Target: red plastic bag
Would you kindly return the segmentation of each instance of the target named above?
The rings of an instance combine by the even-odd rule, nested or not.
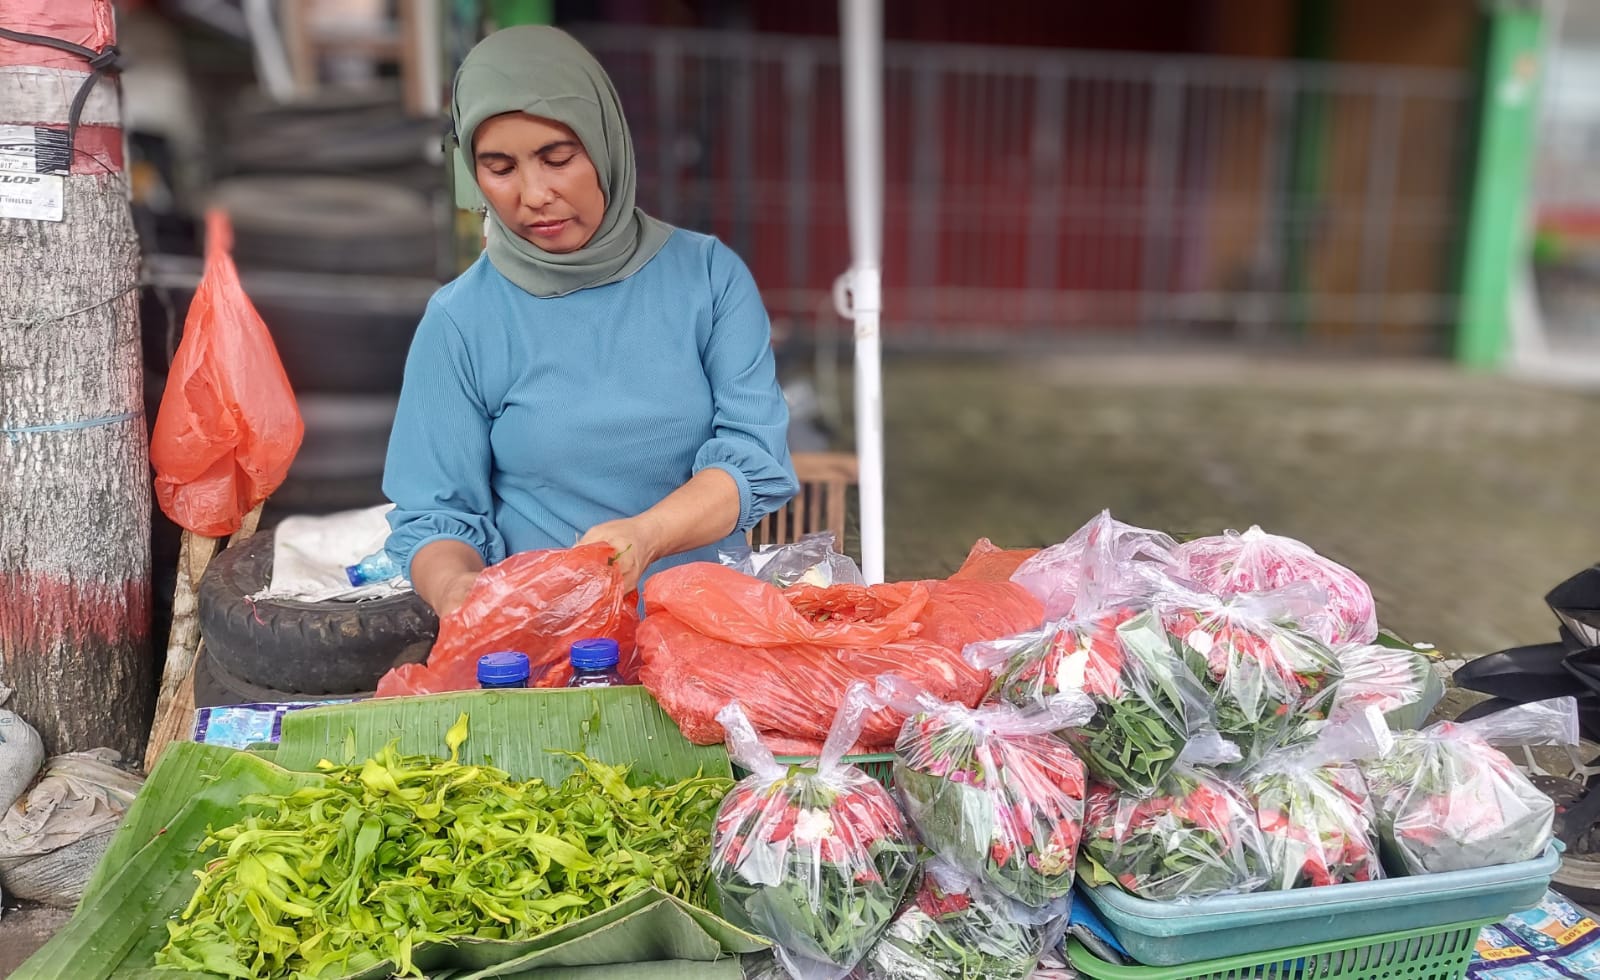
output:
[[[152,436],[150,455],[156,472],[154,488],[159,507],[177,524],[197,534],[218,538],[238,530],[244,516],[274,492],[283,481],[305,434],[293,392],[268,331],[244,291],[229,252],[233,235],[225,212],[208,213],[205,270],[188,312],[183,336],[173,361]]]
[[[787,748],[823,740],[851,682],[873,683],[880,674],[896,673],[945,701],[974,705],[987,687],[988,676],[960,659],[966,643],[1008,635],[1037,624],[1043,612],[1038,602],[1010,583],[905,582],[871,586],[793,587],[785,591],[716,564],[694,563],[663,571],[646,583],[646,617],[639,631],[642,681],[692,742],[715,745],[725,735],[714,715],[736,698],[764,738],[781,739]],[[885,748],[893,743],[903,719],[902,713],[887,708],[866,715],[858,748]]]
[[[439,693],[477,688],[476,668],[480,655],[511,650],[528,655],[531,669],[530,687],[563,687],[571,677],[569,647],[574,640],[605,637],[617,640],[620,650],[619,671],[627,682],[636,683],[640,667],[634,639],[638,621],[636,593],[623,593],[620,570],[609,561],[615,550],[602,542],[569,549],[542,550],[519,553],[483,571],[463,606],[441,620],[439,635],[426,664],[406,664],[391,670],[379,680],[378,697]]]
[[[985,536],[976,542],[961,566],[948,580],[956,581],[1001,582],[1009,581],[1020,565],[1042,550],[1038,548],[1014,549],[1001,549]]]

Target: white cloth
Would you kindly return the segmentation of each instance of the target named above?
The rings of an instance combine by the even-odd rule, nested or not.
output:
[[[385,504],[369,508],[318,516],[295,515],[277,525],[270,585],[251,599],[290,599],[314,602],[334,599],[351,600],[387,597],[409,591],[411,585],[402,577],[353,588],[345,571],[383,547],[390,533],[386,515],[393,505]]]

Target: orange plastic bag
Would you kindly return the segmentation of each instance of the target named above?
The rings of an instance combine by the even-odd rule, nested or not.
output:
[[[725,736],[714,715],[729,701],[737,699],[762,735],[798,749],[824,739],[852,681],[873,683],[880,674],[895,673],[946,700],[976,705],[990,679],[960,658],[965,644],[1004,636],[1037,626],[1043,614],[1040,604],[1019,587],[1006,583],[899,582],[873,586],[796,586],[783,590],[720,565],[698,562],[663,571],[648,581],[645,591],[646,617],[639,629],[640,679],[689,738],[700,744],[716,744]],[[890,708],[868,714],[858,744],[863,749],[891,746],[904,718]]]
[[[1003,549],[993,544],[987,537],[978,539],[960,568],[949,578],[953,581],[1006,582],[1023,562],[1037,554],[1041,549],[1037,548],[1015,549]]]
[[[439,634],[426,664],[406,664],[391,670],[379,680],[378,697],[439,693],[477,688],[477,659],[488,652],[513,651],[527,654],[531,668],[530,687],[563,687],[571,677],[569,650],[573,640],[608,637],[619,642],[619,671],[629,683],[636,683],[640,669],[634,636],[638,626],[637,593],[623,593],[621,573],[610,560],[615,551],[603,542],[571,548],[521,552],[483,571],[462,607],[442,619]]]
[[[232,231],[225,212],[208,213],[205,268],[187,315],[184,333],[171,367],[153,433],[150,453],[155,472],[154,492],[161,509],[177,524],[195,533],[213,538],[237,531],[244,516],[276,490],[283,481],[300,446],[305,429],[293,393],[268,330],[244,292],[230,254]]]

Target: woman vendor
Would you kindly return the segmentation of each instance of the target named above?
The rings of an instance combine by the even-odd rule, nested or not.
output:
[[[635,207],[635,152],[614,86],[592,54],[561,30],[523,25],[498,31],[472,49],[455,77],[452,110],[460,157],[487,203],[486,253],[431,299],[412,343],[386,462],[383,490],[394,503],[387,549],[425,601],[443,616],[460,607],[483,568],[517,552],[603,542],[614,548],[628,589],[660,567],[708,559],[794,495],[798,486],[786,445],[788,414],[776,377],[767,316],[749,270],[733,252],[714,238],[666,225]]]

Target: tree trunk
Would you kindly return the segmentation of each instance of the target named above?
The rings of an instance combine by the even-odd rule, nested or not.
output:
[[[109,745],[133,761],[141,758],[152,706],[150,639],[150,481],[143,407],[137,285],[139,254],[122,170],[120,124],[112,77],[102,77],[81,116],[71,162],[46,148],[64,148],[70,101],[89,73],[84,59],[45,47],[0,40],[0,83],[28,87],[37,97],[0,103],[0,127],[13,126],[0,141],[0,177],[24,172],[30,137],[37,159],[34,174],[59,173],[63,186],[61,221],[0,215],[0,679],[17,691],[11,707],[38,729],[52,753]],[[113,40],[109,0],[6,0],[9,29],[42,33],[98,50]]]

